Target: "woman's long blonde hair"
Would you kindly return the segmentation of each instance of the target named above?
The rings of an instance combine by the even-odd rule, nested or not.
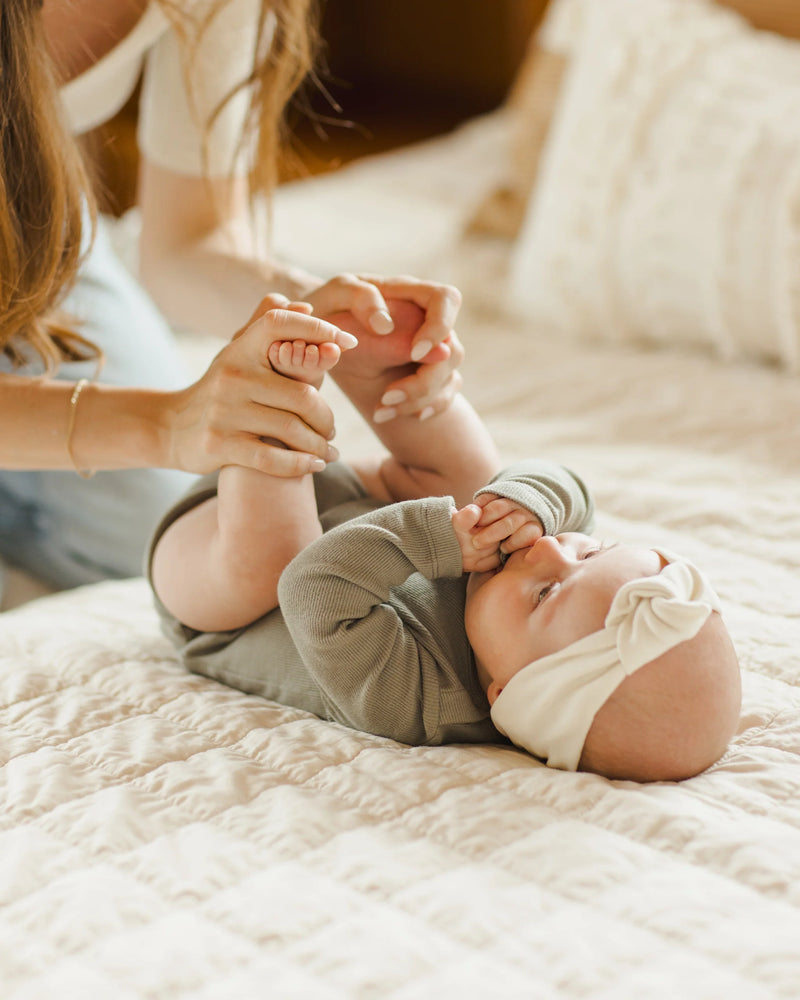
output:
[[[90,178],[78,146],[62,118],[58,87],[48,51],[41,18],[41,0],[0,0],[0,351],[18,365],[31,360],[32,354],[40,359],[47,373],[53,373],[63,361],[102,359],[100,350],[73,330],[57,310],[61,301],[73,284],[82,259],[83,226],[89,217],[93,227],[96,211]],[[284,149],[285,110],[301,83],[311,72],[318,48],[317,0],[261,0],[257,31],[256,60],[252,72],[233,93],[226,95],[205,125],[208,131],[225,104],[242,86],[248,90],[250,111],[242,139],[243,147],[252,141],[251,194],[271,195],[278,181],[280,152]],[[206,6],[199,22],[180,0],[157,0],[183,43],[188,80],[193,54],[205,30],[212,30],[215,16],[230,0],[218,0]]]
[[[57,87],[47,52],[37,0],[1,0],[0,5],[0,351],[16,365],[39,359],[50,374],[64,361],[101,357],[97,348],[74,331],[59,317],[57,307],[73,282],[80,263],[84,211],[94,220],[89,181],[77,148],[60,115]]]

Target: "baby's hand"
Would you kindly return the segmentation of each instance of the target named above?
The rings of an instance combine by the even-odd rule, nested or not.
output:
[[[485,548],[478,548],[474,541],[482,511],[481,507],[473,503],[453,512],[451,519],[454,532],[461,548],[463,567],[463,572],[484,572],[497,568],[501,562],[499,550],[496,546]]]
[[[501,561],[501,556],[532,545],[544,534],[543,527],[538,517],[512,501],[490,493],[479,495],[476,501],[453,514],[453,526],[462,549],[465,571],[482,570],[495,568]]]

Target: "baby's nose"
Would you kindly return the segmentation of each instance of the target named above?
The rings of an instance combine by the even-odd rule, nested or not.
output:
[[[544,564],[549,565],[562,563],[566,561],[566,553],[558,538],[550,535],[544,535],[537,540],[528,550],[525,557],[527,562],[533,565]]]

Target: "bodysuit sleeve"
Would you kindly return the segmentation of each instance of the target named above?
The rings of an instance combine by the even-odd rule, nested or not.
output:
[[[279,585],[279,604],[294,643],[329,704],[331,716],[355,728],[414,744],[427,743],[439,727],[440,688],[447,685],[448,635],[454,632],[463,644],[463,605],[450,609],[438,601],[434,580],[462,575],[461,551],[449,521],[455,504],[450,496],[396,503],[361,516],[331,530],[302,551],[283,572]]]
[[[477,492],[475,496],[490,493],[509,499],[535,514],[541,521],[545,534],[552,535],[567,531],[588,532],[592,529],[594,513],[594,502],[586,485],[580,477],[565,467],[545,460],[531,459],[513,464],[498,474],[491,483]]]

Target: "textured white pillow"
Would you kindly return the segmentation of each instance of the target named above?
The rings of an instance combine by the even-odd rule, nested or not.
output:
[[[701,0],[563,0],[570,14],[570,64],[542,158],[538,181],[512,258],[512,297],[531,314],[534,321],[558,332],[599,340],[707,347],[727,358],[750,358],[800,369],[800,43],[753,29],[736,14]]]

